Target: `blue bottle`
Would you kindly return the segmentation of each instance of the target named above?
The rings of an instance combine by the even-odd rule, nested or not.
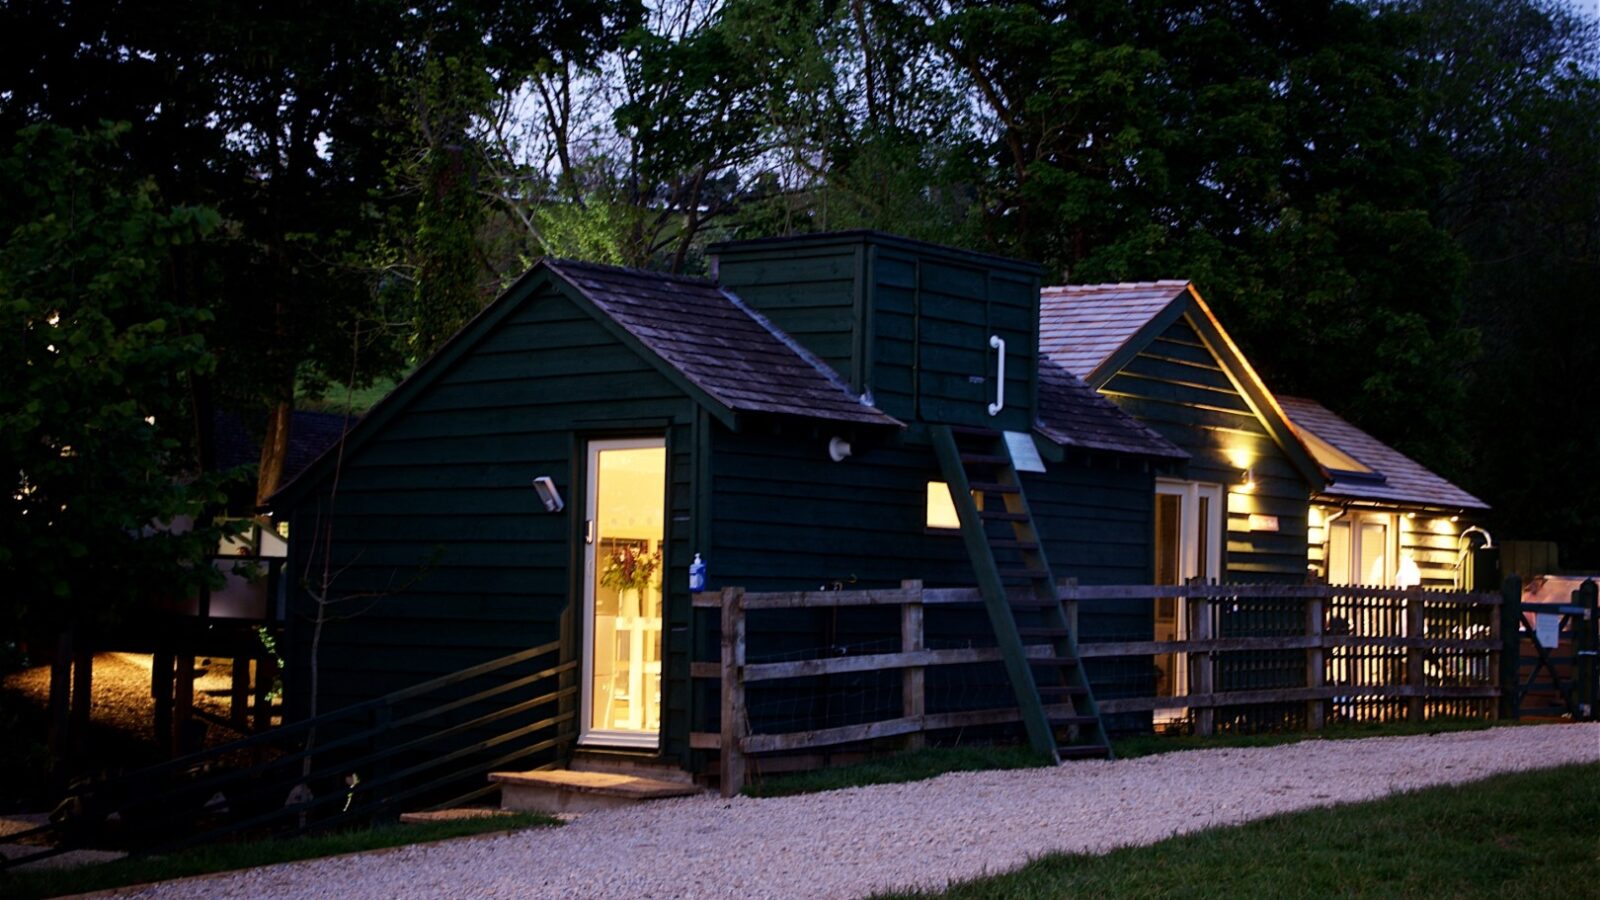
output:
[[[703,561],[700,554],[696,553],[689,569],[689,586],[691,592],[703,592],[706,587],[706,565]]]

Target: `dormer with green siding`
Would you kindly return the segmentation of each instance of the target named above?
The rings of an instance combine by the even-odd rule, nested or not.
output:
[[[842,375],[855,394],[868,396],[874,406],[904,422],[950,423],[1029,433],[1035,424],[1039,266],[865,230],[725,243],[712,246],[717,281]],[[1005,377],[1002,398],[997,379],[1003,361]],[[989,407],[1003,401],[1003,406],[991,416]]]

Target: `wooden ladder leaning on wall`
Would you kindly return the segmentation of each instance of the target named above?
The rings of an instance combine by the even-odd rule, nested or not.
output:
[[[1065,758],[1111,758],[1112,750],[1078,655],[1074,623],[1069,623],[1004,435],[990,430],[933,424],[931,438],[960,521],[961,530],[1031,745],[1056,763]],[[1037,614],[1038,624],[1019,626],[1018,614]],[[1020,560],[1020,566],[1000,567],[1000,557]],[[995,536],[1001,522],[1010,526],[1010,537]]]

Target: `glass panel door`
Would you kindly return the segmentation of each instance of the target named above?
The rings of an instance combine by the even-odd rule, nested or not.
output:
[[[1222,507],[1224,494],[1220,485],[1196,482],[1159,480],[1156,487],[1154,584],[1182,585],[1198,579],[1216,579],[1221,567]],[[1152,657],[1156,672],[1155,695],[1159,697],[1181,697],[1189,694],[1191,677],[1188,653],[1163,653]],[[1188,638],[1190,629],[1188,604],[1181,598],[1167,597],[1154,600],[1154,641],[1182,641]],[[1155,711],[1154,721],[1157,725],[1182,720],[1187,716],[1187,709],[1169,709]]]
[[[665,532],[666,454],[664,438],[594,441],[589,444],[585,586],[584,716],[581,740],[588,745],[656,747],[660,728],[663,545]]]
[[[1327,524],[1327,581],[1333,585],[1394,586],[1396,569],[1395,558],[1397,527],[1395,515],[1351,510]]]

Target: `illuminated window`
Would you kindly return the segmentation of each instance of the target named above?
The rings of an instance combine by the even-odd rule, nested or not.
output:
[[[929,481],[926,490],[926,527],[933,529],[943,529],[958,530],[960,526],[959,518],[947,483],[938,481]],[[973,498],[979,510],[983,508],[982,495],[973,491]]]

